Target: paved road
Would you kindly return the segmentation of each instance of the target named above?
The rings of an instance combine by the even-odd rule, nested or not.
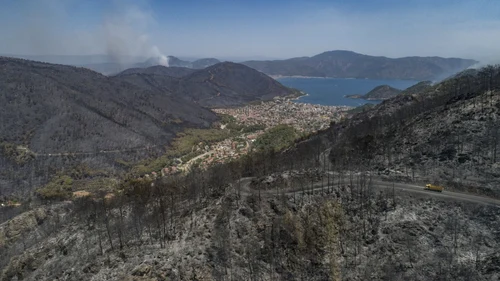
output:
[[[401,183],[394,183],[394,188],[398,190],[405,191],[413,193],[423,194],[439,198],[447,199],[451,199],[457,201],[462,201],[475,203],[482,204],[495,205],[500,207],[500,200],[488,197],[458,192],[448,191],[446,189],[442,192],[438,192],[426,190],[423,189],[423,186],[411,184]],[[377,179],[373,181],[375,187],[380,188],[393,188],[393,183]]]
[[[419,185],[403,183],[395,183],[382,180],[383,179],[373,178],[371,184],[371,186],[376,189],[394,189],[395,191],[413,193],[433,197],[452,200],[456,201],[469,202],[496,206],[500,207],[500,200],[492,198],[481,196],[457,192],[448,191],[446,190],[441,193],[432,191],[424,190],[424,187]],[[259,194],[259,191],[251,188],[250,184],[254,177],[241,178],[240,180],[241,195]],[[327,183],[325,179],[324,182],[319,182],[313,183],[313,192],[318,192],[328,188],[322,186]],[[283,192],[287,195],[292,195],[304,192],[302,189],[286,189],[278,191],[281,195]],[[274,188],[269,190],[261,190],[259,195],[266,197],[275,196],[277,192]],[[305,192],[311,192],[311,186],[306,183]],[[343,180],[346,185],[349,181],[347,177]],[[329,185],[337,186],[337,178],[334,184]]]

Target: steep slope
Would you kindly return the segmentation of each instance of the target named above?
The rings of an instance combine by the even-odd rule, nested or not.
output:
[[[152,280],[399,280],[497,280],[500,275],[498,248],[500,244],[500,211],[499,207],[443,199],[434,194],[420,194],[385,188],[375,189],[366,173],[347,174],[344,182],[338,180],[338,174],[324,174],[317,170],[308,172],[296,166],[293,171],[270,173],[290,164],[269,155],[264,160],[279,161],[251,186],[248,178],[238,181],[240,173],[257,172],[260,162],[244,161],[241,166],[228,164],[192,174],[188,177],[154,181],[136,180],[123,190],[123,196],[104,198],[82,198],[49,206],[40,206],[0,225],[0,280]],[[307,147],[310,155],[314,149]],[[315,190],[309,189],[310,185],[316,186]]]
[[[274,61],[250,61],[242,63],[270,75],[293,76],[309,76],[351,78],[392,79],[429,80],[435,79],[439,80],[453,73],[460,71],[478,62],[471,60],[452,58],[428,57],[413,57],[395,58],[379,57],[364,55],[349,51],[330,51],[311,57],[305,57]]]
[[[7,195],[13,192],[27,192],[47,182],[58,170],[71,168],[76,164],[87,165],[94,169],[106,169],[110,171],[120,171],[119,167],[114,167],[116,159],[138,160],[149,148],[159,152],[182,129],[192,127],[206,127],[216,120],[216,114],[178,96],[168,95],[156,88],[143,86],[122,80],[110,78],[84,68],[49,64],[2,57],[0,61],[0,121],[0,165],[3,169],[0,173],[0,194]]]
[[[490,77],[490,79],[481,79],[467,75],[450,79],[434,86],[426,86],[422,92],[397,96],[378,105],[372,109],[358,114],[344,124],[335,126],[331,130],[339,135],[339,141],[332,149],[332,159],[342,154],[347,147],[354,151],[354,159],[370,159],[374,169],[387,174],[398,175],[407,179],[419,179],[423,181],[440,182],[451,188],[480,192],[493,196],[500,197],[500,155],[498,151],[500,146],[500,96],[498,90],[500,86],[500,68],[494,68],[491,72],[484,69],[480,71],[482,77]]]
[[[188,126],[206,126],[215,119],[215,115],[207,110],[178,98],[135,86],[116,79],[112,79],[82,68],[48,64],[5,58],[1,58],[0,63],[3,68],[0,85],[2,91],[0,117],[4,120],[0,134],[5,141],[25,144],[35,152],[46,151],[54,152],[103,150],[122,149],[150,145],[170,139],[178,128],[166,125],[176,119],[181,119]]]

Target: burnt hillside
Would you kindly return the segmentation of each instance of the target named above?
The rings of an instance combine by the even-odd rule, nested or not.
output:
[[[499,118],[500,106],[500,68],[491,66],[480,70],[478,76],[464,75],[449,79],[431,87],[425,87],[425,91],[417,93],[398,96],[357,115],[347,122],[333,126],[332,130],[337,138],[332,150],[331,158],[333,161],[348,152],[352,153],[354,159],[367,165],[383,174],[388,173],[397,174],[406,178],[418,177],[461,188],[473,190],[479,189],[487,194],[500,196],[498,185],[500,178],[499,169],[500,155],[498,151],[500,144],[500,122]]]

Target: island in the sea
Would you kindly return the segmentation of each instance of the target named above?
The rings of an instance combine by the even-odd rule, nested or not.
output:
[[[367,93],[363,95],[346,95],[347,98],[360,99],[379,101],[389,99],[401,93],[403,91],[402,90],[394,88],[388,85],[381,85],[376,87]]]

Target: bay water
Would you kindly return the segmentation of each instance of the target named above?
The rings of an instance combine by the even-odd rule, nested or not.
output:
[[[304,92],[308,95],[299,98],[296,102],[326,105],[333,105],[360,106],[367,103],[379,103],[379,101],[369,101],[361,99],[354,99],[343,97],[346,95],[363,95],[367,93],[377,86],[384,85],[388,85],[395,88],[403,90],[419,82],[420,81],[402,80],[361,79],[329,78],[307,78],[286,77],[276,79],[285,86],[294,88]]]

